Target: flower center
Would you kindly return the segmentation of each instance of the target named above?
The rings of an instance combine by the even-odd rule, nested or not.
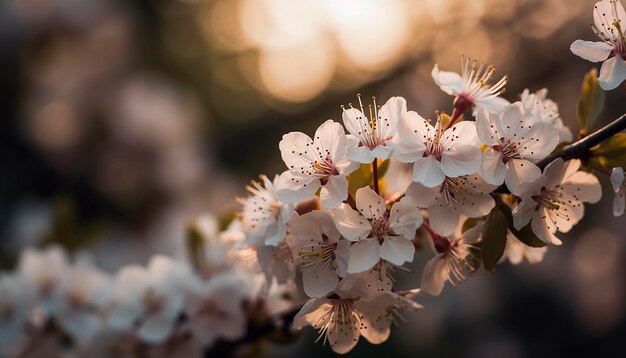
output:
[[[339,173],[337,169],[334,165],[332,160],[330,156],[326,156],[323,160],[318,160],[314,161],[311,165],[312,170],[314,175],[318,177],[323,185],[327,183],[330,176],[334,175],[338,175]]]
[[[302,247],[298,254],[299,257],[303,258],[306,262],[301,266],[306,267],[314,266],[321,263],[323,266],[322,270],[332,266],[335,260],[335,251],[337,247],[337,243],[332,243],[326,235],[322,234],[322,243],[316,243]]]
[[[376,238],[380,244],[384,241],[386,237],[395,235],[391,229],[389,228],[388,215],[386,212],[382,217],[376,218],[371,219],[371,229],[370,233],[368,237],[372,238]]]
[[[461,101],[469,100],[469,106],[479,100],[485,98],[497,96],[504,92],[504,87],[507,82],[507,75],[494,84],[488,83],[495,71],[495,66],[482,63],[478,66],[476,61],[462,57],[462,76],[465,81],[465,87],[462,95],[457,97],[455,101],[462,97],[465,97]],[[467,103],[461,102],[459,105],[467,106]]]
[[[518,154],[519,145],[517,142],[506,140],[502,137],[500,140],[501,144],[499,144],[492,146],[493,150],[502,153],[502,162],[506,164],[512,159],[519,159],[520,157],[519,152]]]

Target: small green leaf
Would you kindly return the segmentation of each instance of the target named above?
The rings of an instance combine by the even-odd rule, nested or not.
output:
[[[599,87],[597,70],[594,68],[586,74],[583,80],[578,101],[577,118],[580,130],[583,135],[590,133],[596,123],[598,117],[602,110],[603,110],[605,99],[604,91]]]
[[[481,250],[482,252],[483,264],[486,270],[492,273],[496,264],[503,255],[506,243],[507,227],[507,220],[505,216],[502,212],[499,207],[495,207],[486,218],[482,233]]]
[[[480,219],[476,218],[469,218],[464,221],[464,222],[461,229],[462,233],[464,233],[468,230],[476,226]]]
[[[361,164],[359,168],[350,174],[349,174],[347,178],[349,183],[348,188],[349,194],[354,198],[357,190],[363,187],[370,185],[372,178],[372,168],[371,164]]]
[[[598,164],[603,167],[608,168],[618,167],[626,168],[626,133],[618,133],[594,147],[592,150],[594,164]]]
[[[383,178],[387,171],[389,167],[390,162],[388,159],[383,161],[380,163],[378,168],[379,178]]]

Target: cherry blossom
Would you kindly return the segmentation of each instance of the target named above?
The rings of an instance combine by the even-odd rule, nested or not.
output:
[[[531,93],[529,89],[525,89],[520,96],[520,100],[525,109],[532,113],[533,117],[537,118],[542,122],[551,123],[559,133],[559,143],[571,142],[573,139],[573,135],[569,128],[565,126],[560,116],[558,106],[555,102],[547,98],[548,91],[545,87],[535,92]]]
[[[187,324],[195,340],[204,346],[210,346],[219,338],[232,340],[240,337],[245,333],[247,320],[244,310],[244,302],[248,295],[247,284],[240,276],[231,272],[219,274],[207,281],[196,278],[190,284],[185,304],[185,311],[189,320]]]
[[[520,101],[507,106],[499,115],[486,110],[478,110],[476,122],[479,137],[484,144],[488,146],[483,155],[483,161],[479,172],[482,178],[490,184],[499,185],[504,182],[512,193],[517,194],[521,183],[532,180],[541,175],[541,171],[534,163],[546,157],[558,144],[559,136],[552,123],[545,123],[524,108]]]
[[[19,272],[24,278],[29,290],[35,295],[36,299],[45,312],[50,312],[53,303],[54,295],[69,268],[68,260],[64,251],[59,246],[51,246],[42,251],[30,249],[23,251],[19,261]]]
[[[434,81],[444,92],[455,97],[454,109],[462,113],[474,106],[477,108],[486,108],[496,113],[503,109],[508,103],[508,101],[498,96],[504,92],[507,81],[507,76],[502,77],[500,80],[492,84],[489,82],[495,71],[495,66],[482,63],[478,66],[476,61],[466,58],[462,56],[461,61],[462,68],[461,74],[439,70],[438,65],[435,65],[431,74]]]
[[[626,183],[624,180],[624,170],[620,167],[614,167],[610,175],[610,179],[615,195],[613,206],[613,216],[620,216],[624,214],[626,203]]]
[[[525,259],[532,264],[538,263],[542,261],[547,251],[547,246],[541,247],[532,247],[527,245],[522,242],[509,230],[507,230],[506,244],[502,259],[503,260],[508,259],[511,264],[518,265]]]
[[[184,301],[184,292],[182,288],[186,287],[189,274],[184,266],[165,256],[155,256],[150,261],[147,268],[136,265],[130,265],[123,268],[118,272],[114,282],[108,319],[110,327],[119,330],[128,330],[137,326],[137,335],[141,340],[151,343],[157,343],[162,342],[170,335],[182,309]]]
[[[351,247],[347,273],[358,273],[368,270],[378,263],[381,258],[397,265],[412,261],[415,249],[412,243],[416,230],[422,223],[421,215],[413,205],[403,200],[395,203],[387,210],[385,200],[368,187],[364,187],[357,190],[356,195],[357,212],[345,203],[339,208],[331,211],[333,219],[340,233],[347,239],[354,242]]]
[[[539,239],[547,243],[558,245],[563,243],[555,236],[556,232],[567,232],[584,216],[584,208],[583,203],[597,203],[601,197],[601,189],[598,179],[591,174],[578,170],[581,165],[580,160],[571,160],[565,163],[560,157],[545,167],[543,175],[530,182],[522,184],[520,191],[521,203],[513,210],[514,226],[518,231],[530,222],[532,230]]]
[[[21,276],[14,274],[0,274],[0,355],[7,353],[10,350],[15,348],[21,341],[26,332],[26,327],[25,327],[32,303],[26,283]]]
[[[280,285],[293,279],[295,272],[295,263],[293,259],[293,254],[286,240],[282,240],[277,246],[270,246],[268,245],[257,247],[257,258],[260,266],[266,277],[266,281],[268,285],[273,281],[274,277]]]
[[[260,237],[266,244],[276,246],[278,242],[284,239],[287,231],[287,223],[294,212],[293,204],[284,204],[279,201],[276,189],[279,177],[276,175],[272,183],[265,175],[260,175],[263,185],[254,181],[246,188],[250,195],[244,198],[237,199],[242,204],[243,209],[240,215],[244,230],[253,240]]]
[[[328,119],[317,130],[313,139],[301,132],[291,132],[285,135],[279,144],[282,158],[289,169],[280,175],[276,188],[279,199],[284,203],[291,204],[312,197],[321,186],[320,199],[322,204],[327,208],[337,208],[348,196],[348,183],[346,176],[358,168],[358,163],[350,160],[347,156],[347,148],[349,144],[342,126],[338,123]],[[357,143],[350,143],[354,147]]]
[[[479,149],[475,123],[467,121],[463,121],[454,125],[448,129],[444,130],[440,115],[434,127],[425,119],[415,112],[410,111],[401,117],[398,132],[398,140],[394,157],[404,163],[413,163],[413,181],[421,183],[428,187],[434,187],[440,185],[446,176],[451,177],[456,177],[477,172],[481,163],[481,153]]]
[[[444,181],[440,186],[429,188],[419,183],[413,183],[407,188],[406,195],[417,207],[428,209],[430,226],[440,235],[447,236],[453,233],[459,222],[462,215],[473,218],[478,218],[487,215],[496,204],[490,194],[497,186],[485,182],[478,174],[453,178],[446,177]]]
[[[598,2],[594,6],[593,16],[594,22],[592,28],[594,32],[602,41],[595,42],[591,41],[577,40],[572,43],[570,47],[571,51],[582,58],[592,62],[603,62],[598,80],[601,88],[605,90],[612,90],[619,86],[626,78],[626,29],[622,29],[622,25],[626,20],[626,13],[621,3],[617,0],[603,0]]]
[[[58,289],[55,293],[51,310],[53,316],[65,331],[78,340],[89,340],[103,329],[102,311],[107,300],[110,289],[108,277],[85,258],[82,258],[65,273]]]
[[[366,282],[360,279],[348,278],[342,281],[332,297],[313,298],[303,306],[294,319],[294,327],[298,329],[310,325],[319,331],[318,340],[323,339],[324,345],[327,341],[336,353],[343,354],[349,352],[357,343],[361,335],[372,344],[379,344],[387,340],[390,332],[389,327],[391,322],[396,322],[401,319],[400,310],[416,310],[423,307],[409,299],[420,291],[413,290],[404,295],[388,292],[370,299],[367,294]]]
[[[401,97],[391,97],[382,107],[378,108],[375,97],[373,97],[373,105],[369,105],[369,117],[366,113],[359,93],[358,98],[360,110],[352,107],[343,109],[342,117],[344,125],[350,133],[348,136],[354,141],[360,143],[355,147],[348,147],[347,152],[350,159],[362,163],[371,163],[375,158],[382,159],[388,159],[394,147],[393,140],[396,135],[400,118],[407,110],[406,100]]]
[[[456,229],[454,235],[442,236],[432,232],[430,233],[433,240],[435,250],[438,254],[427,262],[422,274],[421,285],[421,290],[437,297],[442,292],[445,282],[449,282],[454,288],[466,279],[466,272],[472,272],[475,270],[472,250],[478,249],[474,244],[478,243],[481,237],[482,223],[479,224],[462,233],[460,224]]]
[[[321,211],[314,211],[293,219],[290,223],[291,233],[288,237],[288,243],[296,258],[296,262],[301,266],[303,277],[303,287],[306,294],[310,297],[321,297],[333,290],[337,285],[340,277],[344,277],[346,273],[350,251],[350,241],[340,240],[341,236],[329,214]]]

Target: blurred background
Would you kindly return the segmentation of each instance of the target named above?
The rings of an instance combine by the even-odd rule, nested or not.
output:
[[[549,87],[549,97],[558,102],[564,122],[576,133],[576,102],[582,76],[594,65],[571,54],[568,47],[576,39],[595,40],[590,26],[594,1],[546,0],[138,0],[2,0],[0,8],[0,268],[11,269],[21,248],[55,240],[71,250],[88,249],[100,266],[111,270],[130,262],[144,263],[154,252],[182,256],[185,221],[207,210],[227,219],[237,209],[232,198],[244,194],[244,185],[261,173],[273,175],[285,170],[277,147],[282,134],[296,129],[311,134],[326,118],[341,120],[340,105],[356,101],[356,92],[376,96],[381,103],[394,94],[406,97],[410,109],[432,118],[436,109],[451,112],[453,101],[434,84],[429,73],[436,62],[444,70],[460,71],[460,54],[497,65],[496,76],[510,75],[505,98],[515,101],[523,90]],[[541,265],[499,265],[494,276],[480,271],[457,289],[446,289],[440,298],[420,297],[426,309],[411,315],[381,347],[360,343],[352,354],[439,357],[625,356],[626,318],[626,219],[611,216],[612,197],[606,179],[602,178],[606,196],[599,204],[588,206],[585,220],[564,237],[564,246],[550,249]],[[313,332],[307,330],[294,346],[273,346],[268,354],[331,355],[331,350],[313,342]],[[607,93],[606,109],[601,116],[604,123],[626,111],[623,89]],[[416,273],[404,273],[403,287],[419,281],[421,265],[433,255],[427,248],[416,255]]]

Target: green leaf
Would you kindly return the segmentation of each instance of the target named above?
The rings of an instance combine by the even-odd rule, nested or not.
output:
[[[348,187],[349,194],[354,198],[358,189],[367,186],[371,183],[372,179],[371,164],[361,164],[359,168],[347,176],[349,182]]]
[[[388,159],[383,161],[380,163],[378,168],[379,178],[383,178],[387,171],[389,167],[390,162]]]
[[[583,80],[578,101],[577,118],[580,130],[583,135],[590,133],[596,123],[598,117],[602,110],[603,110],[605,99],[604,91],[599,87],[597,70],[594,68],[586,74]]]
[[[507,219],[499,207],[495,207],[486,218],[485,223],[483,227],[482,234],[481,248],[484,268],[489,272],[493,272],[496,264],[503,255],[506,243],[507,227]]]
[[[626,133],[618,133],[594,147],[592,150],[594,164],[598,164],[603,167],[608,168],[618,167],[626,168]]]
[[[478,218],[469,218],[464,221],[464,222],[461,229],[462,233],[464,233],[468,230],[476,226],[480,219]]]

